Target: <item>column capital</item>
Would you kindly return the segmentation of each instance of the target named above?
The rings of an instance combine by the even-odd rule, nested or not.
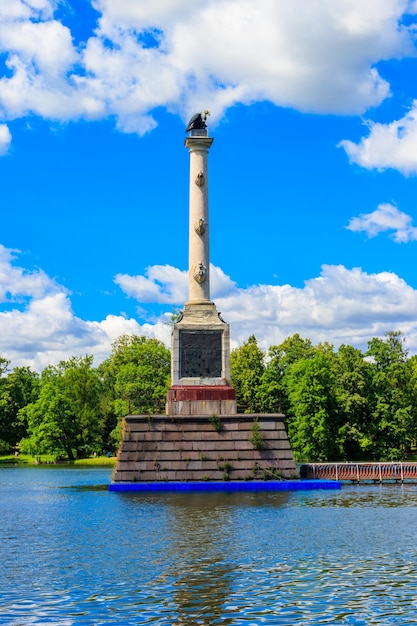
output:
[[[198,136],[190,136],[185,139],[185,146],[191,151],[198,149],[209,150],[214,140],[214,138]]]

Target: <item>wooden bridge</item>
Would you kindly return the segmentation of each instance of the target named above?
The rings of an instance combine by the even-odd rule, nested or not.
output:
[[[313,463],[301,465],[300,472],[300,477],[304,479],[320,479],[344,481],[350,481],[355,483],[364,482],[372,482],[376,483],[389,482],[399,482],[410,481],[417,482],[417,462],[364,462],[360,463],[350,462],[342,462],[340,463]]]

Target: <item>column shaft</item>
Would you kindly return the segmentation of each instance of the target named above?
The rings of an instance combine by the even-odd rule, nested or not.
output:
[[[197,302],[210,301],[210,283],[209,268],[210,264],[209,247],[208,185],[208,151],[214,139],[206,137],[187,137],[185,144],[190,152],[189,216],[189,302]]]

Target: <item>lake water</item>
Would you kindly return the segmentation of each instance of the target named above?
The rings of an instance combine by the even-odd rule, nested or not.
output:
[[[0,468],[0,625],[54,624],[58,626],[116,624],[130,625],[149,624],[166,626],[296,624],[409,625],[417,622],[417,485],[347,486],[340,491],[313,491],[285,493],[123,493],[106,491],[111,472],[107,469],[21,468]]]

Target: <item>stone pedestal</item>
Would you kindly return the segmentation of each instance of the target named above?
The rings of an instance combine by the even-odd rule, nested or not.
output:
[[[167,396],[166,411],[168,415],[194,416],[199,415],[228,415],[236,413],[235,391],[230,385],[230,336],[229,325],[222,320],[214,304],[207,301],[186,303],[180,318],[174,325],[172,333],[171,368],[172,385]]]
[[[163,481],[170,482],[182,481],[273,480],[297,478],[297,472],[284,424],[284,416],[280,414],[261,415],[231,415],[219,418],[199,416],[188,417],[146,416],[129,416],[125,418],[122,441],[113,478],[114,482],[122,483]]]

